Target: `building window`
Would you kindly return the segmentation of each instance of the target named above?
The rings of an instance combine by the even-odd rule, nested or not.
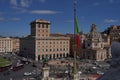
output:
[[[40,36],[40,34],[37,35]]]
[[[101,59],[103,59],[103,55],[101,53]]]
[[[67,44],[69,43],[67,42],[66,42]]]
[[[91,44],[87,44],[88,48],[90,45]]]
[[[38,24],[38,28],[40,28],[40,24]]]
[[[68,50],[68,48],[65,49]]]
[[[48,24],[46,24],[46,28],[48,28]]]
[[[38,52],[40,52],[40,49],[38,49]]]
[[[97,43],[95,43],[95,46],[97,46]]]
[[[62,51],[62,49],[59,50]]]
[[[42,24],[42,28],[44,28],[44,24]]]
[[[44,49],[41,50],[44,52]]]
[[[48,32],[48,30],[45,31]]]

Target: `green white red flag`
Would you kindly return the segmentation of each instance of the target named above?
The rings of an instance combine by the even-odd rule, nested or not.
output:
[[[80,48],[80,35],[79,37],[80,31],[77,19],[75,20],[76,28],[76,34],[75,35],[77,47]]]

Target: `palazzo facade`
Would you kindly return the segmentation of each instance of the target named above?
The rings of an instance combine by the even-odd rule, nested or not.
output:
[[[66,35],[61,36],[57,35],[59,36],[50,35],[50,23],[51,25],[50,21],[44,20],[35,20],[30,23],[31,27],[31,33],[28,37],[22,38],[21,39],[21,48],[20,48],[23,53],[27,53],[28,55],[36,60],[49,59],[60,58],[67,57],[70,53],[69,49],[70,47],[70,38],[65,36]]]

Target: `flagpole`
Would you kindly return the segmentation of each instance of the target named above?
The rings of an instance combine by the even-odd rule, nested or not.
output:
[[[75,25],[76,21],[76,0],[74,0],[74,37],[76,33],[76,23]],[[74,39],[75,41],[73,42],[76,42],[75,37]]]
[[[77,74],[75,73],[77,73],[76,60],[76,46],[77,48],[76,41],[76,35],[75,37],[76,33],[76,0],[74,0],[74,49],[73,47],[74,51],[74,69],[73,73]]]

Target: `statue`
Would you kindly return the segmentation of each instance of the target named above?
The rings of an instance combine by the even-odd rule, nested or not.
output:
[[[48,60],[46,58],[43,62],[43,67],[47,67],[48,65]]]
[[[120,41],[118,42],[112,42],[111,46],[112,60],[110,63],[110,69],[103,75],[98,79],[96,80],[120,80]]]

